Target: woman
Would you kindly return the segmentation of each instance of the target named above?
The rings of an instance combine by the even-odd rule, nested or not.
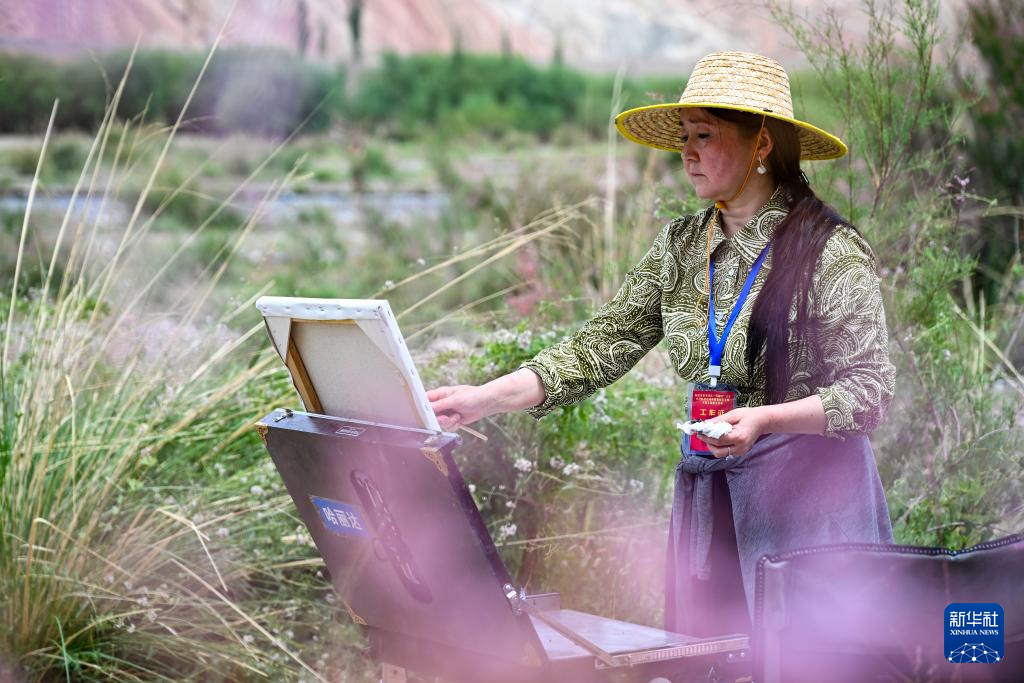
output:
[[[666,337],[674,369],[691,383],[687,418],[729,423],[731,429],[720,438],[683,439],[670,528],[666,598],[666,629],[701,636],[750,631],[756,563],[761,555],[834,542],[892,543],[891,523],[867,433],[878,424],[893,395],[894,371],[888,359],[885,320],[872,251],[856,230],[816,197],[800,167],[800,160],[840,158],[847,150],[837,137],[793,117],[788,78],[780,64],[758,54],[712,53],[698,63],[678,104],[656,105],[625,111],[615,121],[620,132],[634,142],[682,154],[686,174],[699,196],[715,206],[668,223],[614,298],[575,334],[543,352],[516,371],[481,386],[442,387],[427,394],[442,424],[449,429],[501,412],[526,409],[539,418],[555,407],[579,401],[625,374],[648,350]]]

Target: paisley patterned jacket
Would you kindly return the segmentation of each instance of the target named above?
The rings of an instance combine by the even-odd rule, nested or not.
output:
[[[714,210],[710,208],[696,214],[677,218],[664,227],[643,259],[630,271],[618,293],[575,333],[523,364],[539,375],[547,395],[543,403],[529,411],[538,419],[556,407],[578,402],[621,377],[664,337],[667,341],[670,358],[677,374],[686,381],[708,382],[709,353],[705,326],[708,297],[706,266],[708,243],[707,224]],[[791,382],[785,400],[795,400],[817,393],[821,398],[827,420],[827,436],[869,432],[879,423],[890,402],[894,388],[895,373],[888,356],[888,335],[873,252],[855,230],[844,226],[831,236],[817,264],[810,308],[811,321],[809,343],[798,351],[790,333]],[[712,228],[711,247],[715,261],[714,300],[721,331],[753,264],[788,210],[780,188],[768,201],[732,239],[726,239],[718,220]],[[763,405],[765,379],[763,361],[749,371],[745,356],[748,324],[753,305],[771,268],[785,265],[773,262],[771,249],[729,336],[723,353],[721,381],[738,388],[738,406]]]

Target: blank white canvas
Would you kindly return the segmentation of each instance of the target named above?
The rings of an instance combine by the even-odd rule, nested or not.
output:
[[[323,414],[350,419],[440,431],[409,353],[387,301],[379,300],[339,300],[274,297],[261,297],[256,306],[264,316],[273,343],[282,359],[286,358],[290,341],[295,347],[321,405]]]

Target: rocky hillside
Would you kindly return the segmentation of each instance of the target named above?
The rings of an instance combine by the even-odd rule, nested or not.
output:
[[[0,49],[36,51],[59,55],[129,46],[138,39],[144,46],[206,47],[229,15],[225,43],[275,45],[327,61],[349,60],[353,57],[352,10],[356,4],[363,6],[359,21],[363,59],[371,64],[382,52],[447,52],[459,43],[465,50],[487,52],[512,51],[543,63],[560,51],[567,63],[593,70],[612,71],[623,64],[631,73],[686,71],[699,56],[718,49],[749,49],[772,54],[788,64],[799,63],[786,35],[773,25],[761,3],[744,0],[437,0],[239,0],[69,0],[0,0]],[[836,10],[847,24],[851,40],[863,35],[864,15],[856,3],[845,3]],[[965,0],[946,0],[943,10],[949,27],[954,28],[956,9]],[[793,6],[806,13],[821,12],[822,3],[806,0],[793,0]]]

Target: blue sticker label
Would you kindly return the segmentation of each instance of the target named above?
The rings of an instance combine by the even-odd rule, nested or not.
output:
[[[948,661],[954,663],[996,663],[1002,660],[1004,653],[1004,610],[998,603],[952,603],[945,608],[945,653]]]
[[[333,533],[352,536],[367,537],[368,532],[357,507],[344,503],[314,496],[310,496],[324,526],[327,530]]]

